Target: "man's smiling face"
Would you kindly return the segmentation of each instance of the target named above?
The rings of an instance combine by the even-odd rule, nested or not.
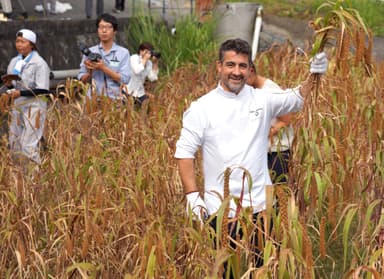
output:
[[[217,61],[217,70],[219,74],[220,78],[221,85],[224,90],[232,92],[238,94],[242,89],[246,83],[247,79],[250,74],[250,70],[249,59],[248,55],[235,52],[231,50],[224,53],[222,61]]]

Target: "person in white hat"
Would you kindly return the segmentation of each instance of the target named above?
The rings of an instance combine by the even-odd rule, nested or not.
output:
[[[39,152],[39,144],[43,134],[46,116],[47,106],[46,98],[41,96],[49,93],[49,81],[50,69],[46,62],[39,54],[36,49],[37,36],[34,32],[28,29],[22,29],[17,32],[16,37],[15,45],[18,55],[10,60],[7,70],[7,75],[1,77],[8,89],[7,92],[14,100],[11,112],[11,119],[9,131],[9,145],[13,158],[20,162],[25,162],[24,158],[27,158],[27,162],[31,161],[40,164],[41,160]]]

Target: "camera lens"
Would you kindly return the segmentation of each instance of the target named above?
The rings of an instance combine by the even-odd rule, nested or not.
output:
[[[153,50],[151,50],[151,56],[153,57],[160,58],[161,56],[160,52]]]

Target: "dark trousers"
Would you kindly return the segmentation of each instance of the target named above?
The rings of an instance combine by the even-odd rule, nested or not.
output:
[[[148,95],[144,95],[140,97],[133,97],[134,99],[134,107],[137,109],[141,108],[142,105],[144,101],[148,99],[149,98]]]
[[[250,241],[251,246],[254,257],[253,261],[254,263],[253,267],[261,267],[263,264],[263,256],[258,244],[260,240],[260,242],[264,243],[264,239],[259,239],[259,236],[265,236],[264,227],[264,219],[260,213],[254,213],[252,219],[253,217],[253,223],[256,224],[258,229],[255,230],[252,235]],[[243,230],[241,227],[237,230],[238,223],[237,222],[230,222],[228,225],[228,233],[231,239],[229,242],[232,249],[236,249],[236,243],[232,239],[234,240],[243,238],[244,235]],[[224,271],[223,278],[235,278],[232,270],[228,266],[227,261],[224,265]],[[215,229],[216,234],[217,232],[217,216],[210,222],[210,226]],[[272,227],[272,222],[271,220],[269,232]],[[230,272],[230,274],[226,273]]]
[[[288,149],[287,151],[275,152],[268,152],[268,167],[271,173],[271,179],[273,183],[273,184],[280,183],[287,183],[288,181],[288,165],[290,156],[290,152]]]
[[[116,0],[115,3],[115,8],[121,11],[124,11],[125,7],[125,0]]]
[[[85,9],[87,18],[91,18],[92,17],[93,9],[93,0],[86,0],[85,3]],[[98,17],[103,14],[104,8],[104,1],[102,0],[95,0],[97,1],[96,6],[96,13],[97,17]]]

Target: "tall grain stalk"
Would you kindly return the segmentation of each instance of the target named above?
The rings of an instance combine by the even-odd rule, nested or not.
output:
[[[378,256],[382,251],[382,242],[378,241],[383,223],[382,203],[383,199],[382,189],[383,168],[382,153],[383,149],[381,127],[383,120],[378,110],[383,109],[382,100],[381,72],[379,65],[373,63],[367,72],[367,60],[354,65],[356,43],[354,25],[341,22],[340,29],[332,26],[328,29],[319,29],[320,33],[329,31],[327,50],[330,60],[330,70],[320,87],[317,100],[310,101],[312,109],[298,115],[298,121],[295,122],[296,132],[291,165],[289,187],[299,191],[298,200],[300,207],[300,214],[305,214],[305,222],[308,235],[313,247],[313,269],[316,277],[331,278],[340,278],[350,270],[356,270],[357,266],[367,264],[382,272],[382,259]],[[280,68],[273,65],[287,65],[287,60],[295,65],[290,70],[289,75],[294,81],[304,71],[298,71],[302,64],[286,57],[279,61],[274,60],[279,56],[271,51],[259,55],[258,72],[268,76],[283,85],[288,83],[285,74],[278,74]],[[359,204],[354,218],[350,217],[342,210],[352,203]],[[286,242],[295,251],[300,251],[298,243],[302,240],[297,240],[289,233]],[[288,261],[286,246],[283,242],[280,248],[281,266]],[[371,226],[364,225],[359,221],[369,218]],[[345,270],[338,271],[331,266],[343,266],[345,261]],[[365,51],[371,48],[371,39],[369,39]],[[365,212],[369,212],[370,217],[364,216]]]
[[[317,18],[312,22],[312,26],[315,32],[314,44],[311,52],[313,56],[317,53],[322,52],[326,48],[327,44],[338,45],[340,49],[338,52],[336,64],[340,64],[339,60],[344,58],[349,50],[349,36],[345,33],[353,33],[358,32],[356,43],[356,56],[355,63],[361,62],[364,52],[365,38],[364,34],[367,33],[367,29],[357,10],[348,7],[348,1],[344,0],[337,0],[335,1],[327,1],[318,7],[317,12],[324,12],[324,10],[329,10],[325,12],[325,16]],[[320,75],[316,74],[312,74],[312,80],[314,83],[314,101],[316,100],[319,94],[320,80]],[[366,33],[359,33],[361,29]],[[316,103],[312,101],[310,104],[316,105]]]
[[[45,135],[48,145],[43,154],[43,163],[38,174],[33,178],[22,175],[8,155],[6,135],[0,142],[0,269],[5,278],[214,278],[230,255],[227,251],[215,249],[214,240],[216,236],[209,225],[197,228],[190,224],[186,216],[184,195],[173,156],[180,129],[182,113],[192,101],[217,85],[214,64],[204,64],[205,59],[197,59],[197,63],[187,63],[173,72],[170,77],[164,77],[149,91],[155,95],[143,110],[134,110],[130,101],[124,106],[105,100],[98,104],[71,97],[74,87],[81,86],[74,81],[68,82],[66,89],[67,99],[52,102],[49,110]],[[351,276],[383,276],[383,237],[380,233],[384,222],[382,211],[384,175],[383,133],[384,121],[383,114],[384,66],[373,65],[370,77],[362,65],[353,66],[353,53],[346,56],[347,76],[337,70],[327,78],[320,93],[311,126],[299,126],[302,113],[294,124],[296,131],[289,184],[292,194],[287,195],[288,228],[284,231],[282,215],[273,216],[273,230],[263,245],[264,265],[256,270],[251,263],[253,253],[248,241],[256,229],[247,210],[240,211],[239,218],[245,233],[243,239],[237,239],[239,249],[233,252],[233,266],[246,277],[252,274],[254,278],[305,278],[304,274],[318,278],[340,278]],[[257,62],[259,73],[273,79],[284,87],[294,86],[307,73],[307,58],[297,54],[292,45],[280,45],[261,55]],[[307,214],[303,216],[294,195],[298,188],[303,190],[302,201]],[[201,167],[198,163],[197,176],[199,186],[203,183]],[[213,61],[215,56],[205,58]]]
[[[358,34],[355,44],[356,49],[355,54],[355,64],[361,61],[364,54],[365,34],[367,30],[359,14],[356,10],[347,7],[348,1],[339,0],[337,1],[327,1],[318,7],[318,12],[325,12],[325,15],[314,20],[312,24],[315,31],[314,43],[312,49],[312,55],[327,49],[329,53],[331,46],[336,46],[336,62],[337,67],[334,71],[341,69],[343,75],[347,76],[349,74],[348,67],[346,63],[350,52],[350,45],[351,37]],[[308,81],[313,87],[313,92],[307,98],[303,113],[305,117],[301,126],[305,129],[309,129],[313,128],[315,117],[319,117],[319,112],[315,109],[319,106],[318,98],[326,98],[326,92],[321,84],[320,75],[312,74]],[[311,187],[310,192],[316,195],[311,197],[312,202],[317,194],[323,195],[324,189],[321,190],[320,183],[321,178],[315,171],[313,177],[316,179],[317,187]],[[305,200],[301,197],[305,193],[300,189],[299,200]],[[306,208],[301,203],[301,209]],[[317,140],[315,139],[309,138],[309,140]],[[365,33],[360,32],[362,29]],[[320,189],[321,193],[318,193]]]
[[[375,114],[370,108],[372,108],[363,95],[358,95],[353,91],[357,91],[363,82],[355,87],[356,83],[353,85],[350,79],[353,75],[357,75],[361,78],[365,74],[361,70],[360,64],[369,73],[368,80],[372,76],[372,65],[369,54],[367,54],[368,59],[364,61],[365,52],[371,48],[371,39],[368,40],[368,47],[365,47],[367,31],[357,12],[353,10],[343,8],[341,0],[333,3],[333,8],[337,8],[336,12],[333,9],[325,18],[324,23],[328,21],[328,25],[322,25],[321,28],[317,28],[317,36],[313,51],[316,52],[323,49],[327,43],[336,44],[336,63],[337,67],[334,71],[334,76],[340,76],[340,80],[347,78],[349,81],[346,88],[342,88],[337,85],[333,87],[334,91],[338,98],[345,99],[348,106],[345,111],[348,121],[362,117],[362,115],[353,113],[353,107],[361,105],[366,107],[367,110]],[[370,119],[366,119],[361,122],[366,129],[365,132],[368,136],[368,143],[362,145],[358,145],[358,152],[363,158],[367,158],[366,162],[372,162],[366,164],[359,160],[351,161],[351,153],[344,154],[340,151],[340,156],[342,164],[356,164],[352,171],[347,171],[347,175],[339,172],[333,175],[334,177],[333,181],[342,187],[342,195],[337,195],[339,200],[335,200],[335,195],[340,191],[340,187],[330,187],[329,191],[324,191],[328,197],[329,205],[328,210],[331,222],[335,226],[334,216],[337,209],[336,203],[340,207],[340,200],[347,204],[353,202],[359,193],[363,195],[367,200],[360,201],[361,206],[365,207],[366,202],[372,201],[372,196],[363,194],[362,184],[366,183],[362,178],[374,175],[374,162],[365,156],[377,157],[372,150],[372,145],[376,145],[376,140],[371,138],[377,129],[372,130],[372,126],[376,126],[377,122]],[[365,235],[360,226],[355,223],[352,218],[354,211],[349,211],[344,220],[343,243],[343,261],[346,271],[346,262],[352,259],[350,251],[351,240],[348,236],[348,232],[352,231],[357,234]],[[362,134],[355,133],[356,129],[352,131],[344,120],[339,131],[334,130],[336,136],[339,132],[343,135],[333,139],[334,143],[332,145],[344,146],[343,141],[350,139],[351,134],[354,134],[355,139],[360,138]],[[316,184],[310,186],[318,191],[318,195],[322,194],[319,190],[322,184],[322,178],[327,178],[330,182],[325,173],[315,179]],[[325,92],[321,92],[314,95],[327,100],[328,98]],[[321,117],[323,113],[318,111],[315,113],[309,112],[314,116]],[[324,169],[320,164],[313,164],[313,168]],[[326,150],[324,145],[321,148],[324,156]],[[332,124],[327,121],[327,125],[334,126],[338,120]],[[375,224],[380,224],[379,219],[375,219]],[[330,7],[329,2],[322,7]],[[339,103],[339,110],[344,111]],[[350,50],[354,45],[354,53]],[[361,166],[359,170],[355,167],[357,165]],[[342,168],[342,172],[350,168]],[[369,90],[360,92],[368,93]],[[354,60],[350,59],[354,54]],[[362,88],[368,88],[364,84]],[[319,87],[315,87],[317,93]],[[316,103],[318,108],[320,103]],[[356,181],[363,182],[361,184]]]

